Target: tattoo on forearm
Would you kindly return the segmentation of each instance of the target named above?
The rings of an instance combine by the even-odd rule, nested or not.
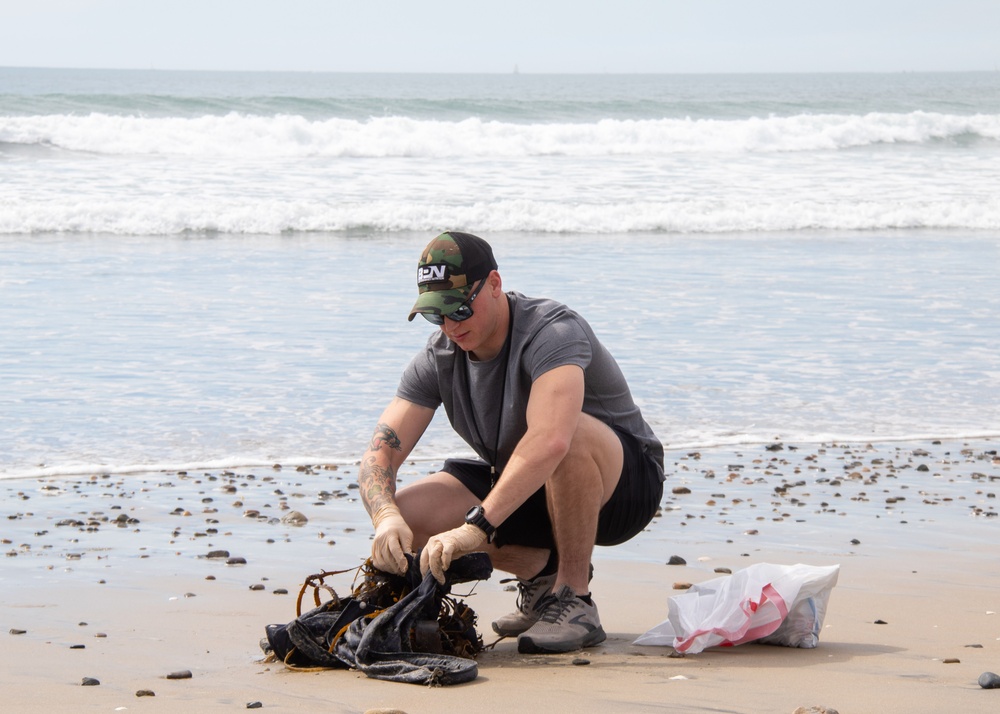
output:
[[[399,438],[395,431],[385,423],[379,423],[374,432],[369,447],[370,451],[377,451],[381,448],[383,444],[389,448],[397,451],[401,451],[401,443]]]
[[[380,507],[391,500],[395,493],[396,487],[396,478],[392,466],[383,467],[378,464],[374,456],[369,456],[361,462],[358,479],[360,495],[369,513],[373,513]]]

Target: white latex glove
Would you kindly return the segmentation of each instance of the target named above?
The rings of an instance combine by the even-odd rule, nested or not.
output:
[[[413,533],[394,504],[386,504],[377,510],[372,517],[375,533],[372,549],[372,561],[374,566],[383,571],[404,576],[409,566],[404,554],[412,552]]]
[[[445,573],[449,568],[453,560],[467,553],[475,551],[486,539],[485,533],[477,527],[470,524],[464,524],[459,527],[434,536],[429,539],[421,554],[420,565],[421,573],[425,576],[429,570],[440,584],[445,584]]]

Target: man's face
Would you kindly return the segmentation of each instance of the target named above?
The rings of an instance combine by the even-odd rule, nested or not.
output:
[[[489,359],[497,353],[502,346],[506,335],[499,339],[499,347],[496,345],[498,334],[496,285],[500,282],[494,271],[487,279],[479,294],[470,305],[473,310],[472,316],[462,321],[456,321],[446,317],[440,328],[451,341],[464,351],[472,353],[479,359]]]

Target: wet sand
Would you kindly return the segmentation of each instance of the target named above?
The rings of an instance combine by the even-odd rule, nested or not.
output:
[[[232,472],[112,474],[0,481],[3,566],[0,575],[0,676],[5,706],[16,711],[231,711],[259,701],[264,710],[345,712],[395,708],[413,714],[474,709],[489,712],[523,710],[632,712],[668,707],[678,711],[792,712],[799,707],[824,706],[842,712],[994,711],[1000,704],[1000,691],[978,687],[979,674],[1000,671],[1000,574],[996,566],[1000,480],[998,439],[874,444],[768,445],[667,452],[669,478],[660,516],[638,538],[618,548],[596,550],[593,591],[609,641],[582,653],[553,656],[519,656],[515,641],[504,641],[479,657],[479,679],[467,685],[436,689],[370,680],[353,671],[295,672],[264,660],[258,644],[266,624],[292,620],[299,586],[309,573],[356,566],[368,553],[370,528],[353,488],[353,465],[249,469]],[[842,566],[816,650],[749,645],[675,658],[670,647],[635,647],[632,640],[667,617],[667,599],[679,584],[717,578],[716,568],[735,570],[757,562]],[[514,595],[496,574],[463,598],[477,611],[484,640],[493,642],[489,621],[513,608]],[[403,481],[435,468],[432,463],[414,463]],[[350,574],[333,581],[341,595],[351,591]],[[295,511],[308,519],[299,526],[286,517]],[[179,671],[191,671],[188,679],[167,679]],[[688,564],[666,565],[672,554]]]

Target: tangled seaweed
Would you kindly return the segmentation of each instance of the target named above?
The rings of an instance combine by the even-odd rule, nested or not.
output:
[[[464,556],[453,563],[444,587],[429,575],[421,580],[416,560],[411,557],[409,570],[404,577],[378,570],[368,561],[358,568],[317,573],[305,579],[296,602],[296,618],[286,625],[268,625],[260,647],[292,669],[357,668],[372,678],[436,685],[468,681],[478,676],[474,659],[483,648],[483,643],[475,628],[477,617],[473,609],[450,594],[451,584],[489,578],[492,568],[487,555],[479,553]],[[352,595],[342,598],[326,582],[326,578],[346,573],[357,570]],[[303,614],[303,602],[310,593],[314,607]]]

